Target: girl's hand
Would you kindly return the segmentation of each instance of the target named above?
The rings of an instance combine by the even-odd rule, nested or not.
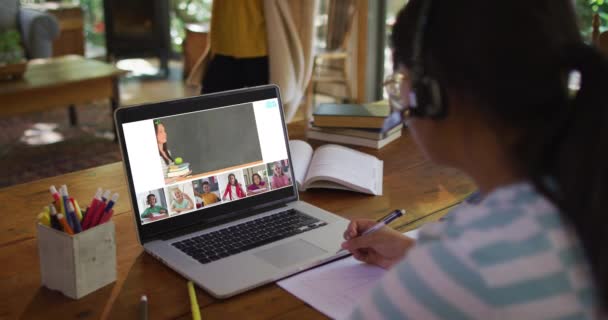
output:
[[[356,259],[368,263],[377,265],[383,268],[387,269],[398,263],[415,244],[415,240],[404,235],[393,229],[386,226],[377,231],[367,235],[361,236],[365,231],[375,225],[375,221],[367,219],[358,219],[351,222],[344,233],[344,237],[347,241],[342,244],[342,248],[350,251]]]

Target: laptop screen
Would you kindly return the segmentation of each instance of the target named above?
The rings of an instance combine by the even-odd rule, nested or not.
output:
[[[146,119],[122,124],[123,142],[128,158],[127,164],[131,177],[132,197],[137,201],[133,205],[141,225],[149,225],[187,215],[202,215],[218,211],[211,209],[257,198],[261,200],[270,194],[293,187],[293,181],[279,99],[271,98],[251,102]]]

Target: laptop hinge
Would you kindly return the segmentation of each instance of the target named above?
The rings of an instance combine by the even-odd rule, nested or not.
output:
[[[167,240],[191,233],[210,228],[227,223],[227,222],[237,220],[255,215],[264,212],[287,206],[283,201],[282,203],[273,204],[265,207],[231,213],[212,219],[206,220],[202,223],[162,233],[152,238],[146,239],[146,242],[156,240]]]

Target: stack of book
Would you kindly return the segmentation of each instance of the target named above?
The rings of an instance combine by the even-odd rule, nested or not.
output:
[[[171,178],[172,177],[179,177],[188,175],[190,172],[189,163],[183,163],[179,164],[173,164],[169,165],[168,171],[167,173],[167,177]]]
[[[356,145],[379,149],[391,142],[399,138],[402,134],[403,125],[400,121],[393,124],[388,124],[386,129],[382,130],[390,113],[388,102],[384,100],[372,103],[364,104],[342,104],[324,103],[319,105],[313,114],[313,121],[307,131],[307,138],[312,139],[337,143]]]

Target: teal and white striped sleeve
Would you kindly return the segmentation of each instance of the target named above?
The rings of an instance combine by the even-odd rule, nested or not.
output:
[[[349,318],[354,319],[593,319],[597,310],[596,293],[590,275],[589,267],[576,236],[562,219],[557,208],[528,184],[523,183],[505,187],[488,195],[480,204],[460,206],[453,211],[444,222],[426,225],[421,231],[418,244],[408,253],[405,259],[387,273],[376,288],[362,300]]]
[[[468,265],[454,253],[452,248],[437,242],[431,245],[422,246],[412,250],[403,262],[386,274],[379,285],[373,291],[352,314],[351,319],[457,319],[488,318],[491,309],[487,302],[478,297],[487,294],[487,289],[479,275],[475,272],[473,267]]]
[[[527,263],[522,260],[509,262],[504,265],[489,265],[485,268],[462,254],[458,243],[450,244],[437,242],[433,244],[414,249],[408,255],[405,260],[387,274],[369,296],[365,298],[351,316],[351,319],[519,319],[586,319],[589,315],[589,310],[582,305],[576,291],[572,288],[568,273],[550,266],[545,266],[548,272],[540,272],[534,271],[516,276],[509,274],[509,264],[524,265],[528,263],[535,264],[546,258],[542,256],[532,257]],[[487,280],[489,275],[496,277],[491,281]],[[504,272],[503,278],[498,274]]]
[[[593,289],[589,280],[587,266],[577,244],[559,222],[550,227],[541,222],[547,220],[545,215],[519,214],[520,210],[511,211],[487,210],[479,213],[468,211],[465,219],[451,219],[449,228],[441,225],[438,239],[427,238],[410,251],[404,260],[386,274],[372,293],[363,299],[351,315],[350,319],[582,319],[593,318]],[[549,214],[558,219],[556,212]]]

